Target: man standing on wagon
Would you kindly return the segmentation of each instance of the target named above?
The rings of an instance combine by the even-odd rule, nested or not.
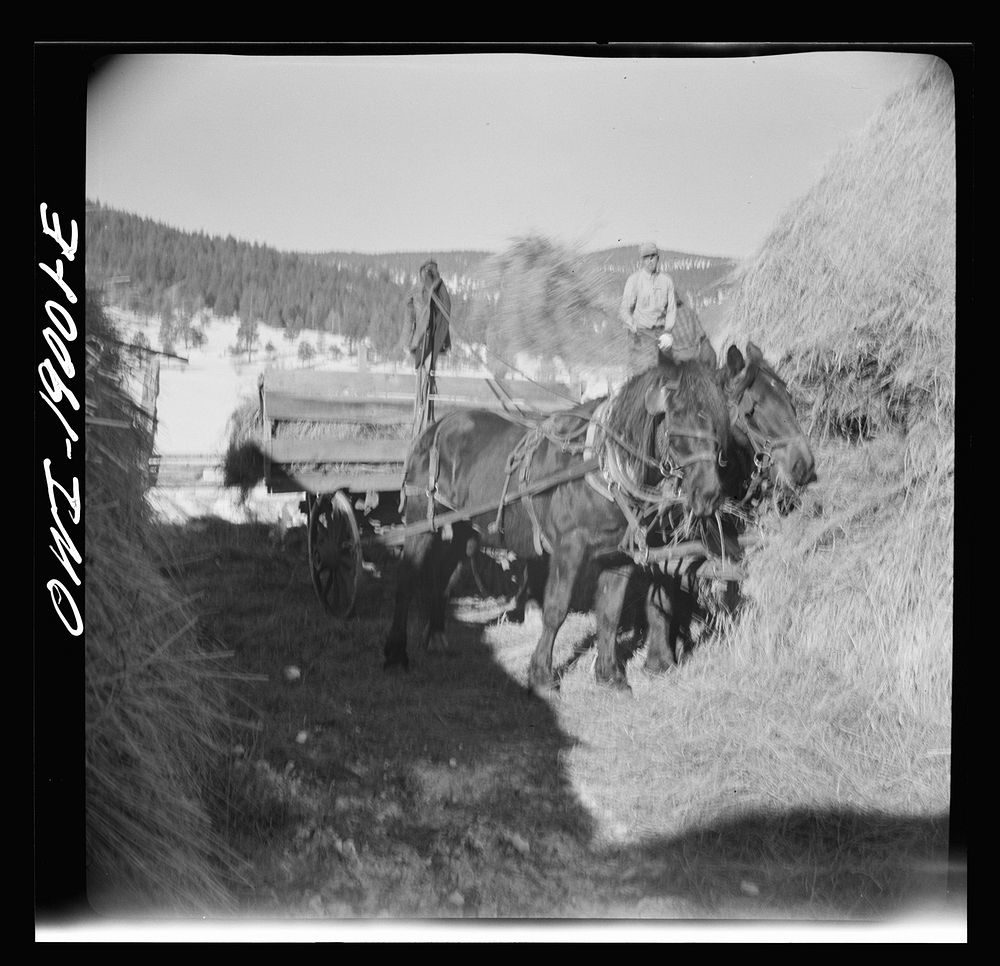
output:
[[[679,360],[697,358],[714,367],[715,353],[692,306],[680,305],[671,276],[660,269],[658,246],[653,241],[641,245],[639,250],[640,268],[627,278],[619,312],[620,319],[633,336],[631,350],[631,368],[635,371],[642,371],[653,366],[664,356]]]
[[[669,349],[673,341],[672,331],[676,320],[676,298],[673,280],[667,273],[659,270],[659,251],[656,243],[648,242],[639,247],[640,267],[627,278],[618,315],[628,331],[632,333],[631,368],[635,371],[642,371],[655,365],[660,351]]]
[[[420,427],[433,420],[433,396],[436,391],[435,374],[438,357],[448,352],[450,348],[450,333],[451,301],[449,292],[439,273],[436,261],[428,260],[419,269],[421,289],[407,299],[406,308],[409,329],[408,350],[413,359],[418,378],[417,404]]]

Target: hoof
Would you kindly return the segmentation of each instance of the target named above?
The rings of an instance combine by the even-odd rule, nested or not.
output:
[[[524,609],[522,623],[526,628],[540,631],[543,624],[543,615],[542,608],[534,601],[529,601]]]
[[[642,667],[643,672],[647,675],[653,677],[662,675],[674,669],[676,665],[675,662],[659,659],[650,660],[647,658]]]
[[[551,674],[529,674],[528,688],[532,693],[538,696],[543,697],[553,696],[558,694],[560,685],[557,677]]]
[[[622,694],[631,694],[632,690],[623,672],[606,677],[596,676],[595,678],[598,685],[603,688]]]
[[[423,649],[430,653],[447,653],[450,649],[446,635],[441,631],[428,632],[424,638]]]
[[[508,623],[523,624],[525,617],[525,613],[523,609],[515,607],[505,611],[500,615],[500,619]]]

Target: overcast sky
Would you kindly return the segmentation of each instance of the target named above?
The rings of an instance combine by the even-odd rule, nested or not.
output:
[[[931,55],[885,51],[811,52],[721,59],[702,57],[588,58],[541,54],[462,54],[302,57],[219,54],[132,54],[116,56],[96,71],[88,89],[87,197],[181,228],[254,241],[288,251],[394,251],[501,250],[515,237],[533,232],[590,250],[654,239],[662,248],[738,257],[753,254],[782,212],[814,183],[839,145],[860,131],[889,95],[921,74]]]

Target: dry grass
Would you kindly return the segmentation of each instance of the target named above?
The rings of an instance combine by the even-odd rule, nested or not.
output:
[[[573,662],[574,650],[586,644],[594,625],[570,621],[557,642],[556,664],[566,667],[559,699],[552,704],[562,730],[574,740],[559,764],[595,823],[595,845],[606,851],[621,850],[634,857],[627,876],[639,889],[670,891],[720,915],[759,915],[763,909],[819,919],[837,909],[845,916],[882,917],[921,894],[942,897],[946,857],[949,765],[947,726],[859,685],[853,677],[830,666],[822,654],[779,653],[763,662],[727,646],[724,634],[703,642],[679,670],[654,680],[641,674],[642,649],[627,667],[633,695],[629,700],[594,688],[592,654]],[[516,678],[522,679],[538,630],[509,624],[485,631],[498,661]]]
[[[228,440],[222,463],[224,486],[238,488],[243,499],[265,479],[265,462],[260,447],[262,429],[259,402],[255,397],[244,397],[230,416],[228,424]]]
[[[952,612],[954,545],[953,509],[945,500],[933,499],[926,488],[908,486],[905,478],[887,471],[903,460],[903,445],[884,439],[861,447],[831,444],[819,450],[828,471],[806,500],[803,514],[770,525],[767,548],[754,558],[750,578],[742,589],[751,602],[730,643],[748,661],[769,661],[783,652],[820,656],[844,678],[861,686],[876,683],[882,695],[905,703],[927,717],[947,723],[951,713]]]
[[[928,420],[945,433],[953,427],[955,390],[956,195],[954,89],[949,68],[941,62],[917,84],[896,94],[857,139],[843,146],[817,185],[782,217],[758,253],[744,269],[731,318],[732,334],[754,338],[778,360],[812,403],[814,427],[820,435],[874,435],[890,429],[906,431]]]
[[[820,655],[854,680],[878,682],[878,690],[940,721],[950,719],[954,520],[955,224],[954,91],[949,69],[937,64],[918,84],[895,95],[855,142],[843,147],[818,185],[785,216],[744,273],[730,334],[760,340],[807,400],[815,439],[828,442],[819,448],[819,481],[807,505],[812,508],[769,528],[767,550],[758,555],[745,590],[751,605],[732,642],[749,659],[769,659],[783,650]]]
[[[220,791],[218,763],[230,742],[224,655],[214,652],[203,638],[193,600],[186,599],[156,564],[160,553],[144,503],[145,467],[152,448],[148,432],[121,386],[122,372],[136,361],[120,355],[110,340],[116,337],[95,298],[87,297],[87,415],[126,421],[132,429],[88,425],[86,475],[86,735],[87,842],[90,871],[88,889],[92,903],[104,913],[231,909],[229,885],[238,872],[233,856],[214,826],[211,815]]]

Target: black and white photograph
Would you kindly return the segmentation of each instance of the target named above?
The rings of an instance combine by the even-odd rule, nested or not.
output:
[[[957,405],[957,314],[971,311],[971,143],[974,43],[103,43],[34,41],[34,847],[36,942],[968,942],[962,672],[969,620],[955,465],[974,445]]]

